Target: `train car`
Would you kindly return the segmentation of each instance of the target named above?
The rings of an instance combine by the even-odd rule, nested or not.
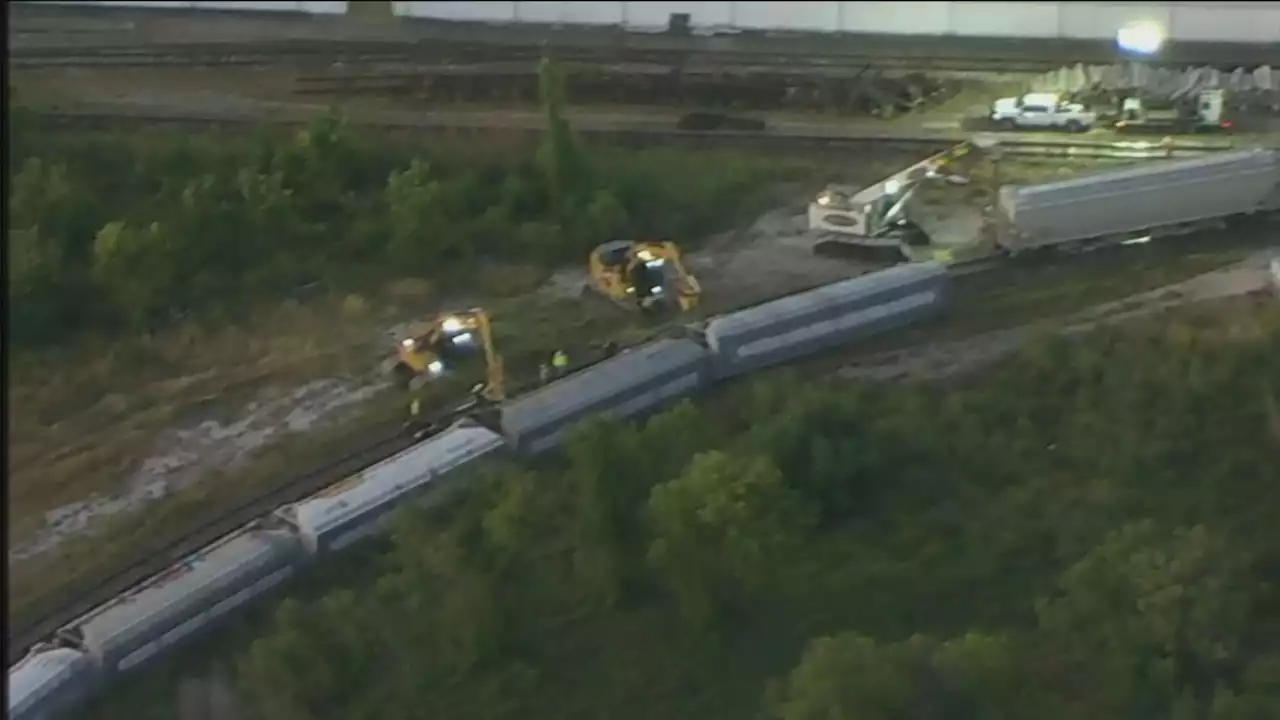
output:
[[[535,454],[551,449],[560,444],[571,427],[580,421],[595,416],[621,420],[637,418],[673,400],[692,395],[707,383],[709,367],[706,349],[691,340],[667,339],[628,349],[618,355],[503,405],[500,412],[501,427],[509,443],[521,453]]]
[[[8,672],[8,717],[12,720],[48,720],[58,716],[87,696],[94,686],[98,677],[97,668],[90,656],[78,650],[46,644],[35,647]]]
[[[932,262],[906,264],[817,288],[712,319],[706,325],[704,336],[712,354],[716,376],[721,378],[734,376],[785,362],[933,316],[944,308],[949,277],[944,264]]]
[[[124,672],[137,668],[217,622],[223,616],[267,592],[293,575],[303,556],[302,545],[292,529],[276,528],[269,522],[256,521],[223,538],[60,629],[56,636],[62,644],[78,648],[94,657],[104,673]]]
[[[379,530],[386,522],[394,509],[434,484],[436,478],[466,463],[499,450],[505,446],[503,437],[466,419],[447,430],[359,473],[348,480],[327,488],[316,495],[278,510],[277,515],[295,527],[307,548],[313,554],[340,550],[354,542]]]
[[[1000,245],[1011,252],[1069,244],[1110,244],[1215,225],[1231,217],[1280,209],[1280,151],[1255,149],[1204,156],[1186,160],[1155,163],[1036,185],[1006,185],[998,191],[996,226]]]

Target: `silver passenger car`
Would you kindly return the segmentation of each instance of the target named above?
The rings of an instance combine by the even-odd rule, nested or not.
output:
[[[280,509],[276,513],[296,528],[310,553],[336,551],[380,529],[396,507],[432,485],[436,478],[460,466],[504,447],[506,443],[501,436],[468,420],[463,420],[447,430],[388,459],[369,467],[345,481],[336,484],[311,497]]]
[[[20,662],[10,669],[8,680],[8,717],[12,720],[45,720],[56,717],[86,695],[92,689],[97,678],[97,668],[89,656],[77,650],[47,644],[35,646]]]
[[[662,340],[632,348],[582,371],[506,403],[501,408],[501,426],[508,441],[520,452],[536,454],[557,446],[575,423],[593,416],[615,419],[629,419],[639,417],[673,400],[691,395],[707,383],[709,366],[706,349],[691,340]]]
[[[268,529],[257,521],[203,549],[165,571],[61,628],[56,635],[62,643],[77,647],[94,656],[106,673],[127,671],[168,650],[289,578],[303,557],[302,545],[292,530]]]
[[[729,377],[793,360],[826,349],[930,317],[944,308],[949,277],[945,265],[938,263],[910,263],[817,288],[712,319],[707,325],[704,334],[713,355],[717,377]]]

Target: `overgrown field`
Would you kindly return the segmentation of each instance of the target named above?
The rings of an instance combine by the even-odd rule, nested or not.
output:
[[[866,385],[778,373],[655,418],[639,428],[600,424],[582,429],[565,454],[534,467],[495,463],[457,479],[455,499],[435,509],[402,513],[393,539],[373,546],[217,644],[106,699],[92,717],[169,718],[200,676],[232,677],[239,717],[288,718],[874,718],[1081,718],[1259,720],[1280,714],[1279,544],[1274,534],[1276,459],[1280,452],[1280,387],[1274,351],[1280,341],[1280,306],[1256,295],[1027,349],[990,372],[958,384]]]
[[[637,151],[605,145],[581,146],[559,119],[541,144],[488,138],[489,145],[384,139],[346,124],[339,113],[323,113],[302,133],[263,130],[250,137],[213,134],[49,131],[17,107],[10,112],[9,395],[10,538],[25,539],[46,526],[45,513],[127,485],[174,428],[232,415],[267,391],[287,391],[318,379],[340,378],[366,384],[390,351],[392,327],[448,304],[487,304],[516,381],[532,359],[560,344],[574,351],[619,328],[618,318],[590,305],[530,295],[555,266],[583,263],[590,247],[612,238],[669,237],[687,246],[758,211],[773,187],[814,172],[812,160],[715,151]],[[241,457],[227,459],[215,482],[167,502],[172,506],[146,520],[122,513],[119,542],[96,541],[14,563],[10,618],[50,608],[48,592],[86,574],[97,577],[189,523],[269,487],[302,456],[317,462],[316,443],[297,438],[260,467],[245,467]],[[389,398],[341,417],[352,431],[402,412],[403,400]],[[558,119],[553,86],[546,110]]]

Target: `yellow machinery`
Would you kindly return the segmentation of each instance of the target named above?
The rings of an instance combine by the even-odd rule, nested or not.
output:
[[[597,292],[619,303],[634,303],[644,312],[672,311],[685,312],[697,306],[701,293],[699,282],[684,269],[678,247],[670,241],[612,241],[599,246],[592,251],[589,260],[591,284]]]
[[[397,350],[398,356],[394,371],[404,383],[412,387],[445,374],[460,360],[479,351],[483,354],[486,367],[486,382],[475,387],[476,394],[489,401],[500,402],[505,398],[505,378],[502,358],[496,351],[492,335],[490,319],[485,309],[474,308],[463,312],[441,314],[415,327],[409,336],[399,342]]]

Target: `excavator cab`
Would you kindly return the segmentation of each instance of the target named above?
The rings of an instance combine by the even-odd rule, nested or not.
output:
[[[402,383],[412,388],[449,373],[469,357],[482,355],[486,368],[486,381],[473,387],[473,394],[488,401],[499,402],[505,398],[505,378],[502,358],[497,352],[493,340],[489,316],[483,309],[475,308],[467,311],[440,314],[414,327],[411,333],[398,343],[394,371]]]
[[[592,287],[602,295],[619,303],[633,304],[646,313],[671,312],[685,312],[695,308],[702,290],[696,279],[685,271],[677,245],[668,241],[612,241],[598,246],[591,254],[589,261]]]

